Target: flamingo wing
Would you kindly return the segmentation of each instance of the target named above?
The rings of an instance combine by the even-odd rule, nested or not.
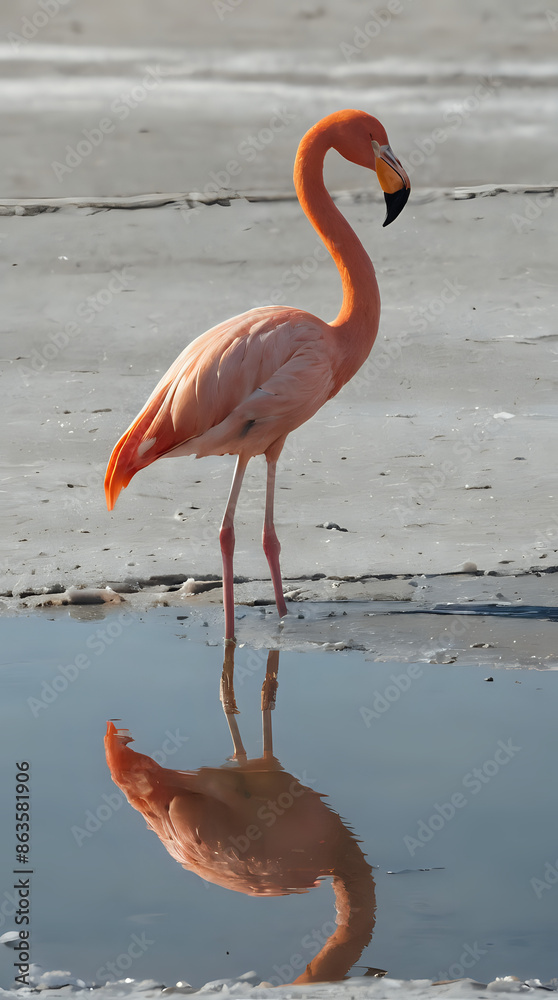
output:
[[[267,307],[254,310],[233,318],[205,333],[186,348],[159,382],[142,410],[114,448],[107,470],[105,485],[108,507],[112,509],[121,489],[127,485],[135,473],[164,455],[194,454],[200,457],[212,454],[242,454],[247,458],[264,452],[314,414],[332,394],[333,378],[331,338],[327,324],[313,316],[295,309]]]

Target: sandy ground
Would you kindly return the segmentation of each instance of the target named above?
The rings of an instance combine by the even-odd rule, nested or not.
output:
[[[412,177],[413,198],[396,224],[383,231],[381,194],[361,170],[331,153],[326,179],[376,263],[384,308],[378,342],[358,378],[287,442],[279,473],[277,515],[285,577],[295,587],[314,574],[355,579],[378,574],[447,574],[466,567],[505,574],[552,568],[558,563],[555,454],[557,349],[555,287],[556,171],[555,24],[547,9],[535,3],[400,3],[372,14],[356,3],[266,4],[265,13],[253,2],[190,5],[187,19],[167,0],[154,16],[148,3],[112,5],[75,0],[39,23],[32,2],[7,4],[0,13],[2,120],[0,253],[6,270],[1,338],[5,431],[2,460],[3,552],[0,587],[7,598],[77,585],[132,584],[219,575],[218,528],[232,472],[232,458],[160,462],[137,476],[110,516],[104,507],[102,478],[110,450],[170,362],[193,337],[223,318],[272,300],[298,305],[332,319],[340,303],[339,279],[293,197],[292,160],[305,127],[338,106],[362,106],[381,116]],[[249,581],[268,578],[259,542],[263,503],[264,461],[251,463],[238,513],[236,572]]]
[[[512,217],[535,204],[537,196],[518,192],[466,199],[420,191],[396,226],[382,231],[380,203],[341,198],[342,207],[376,259],[384,306],[381,333],[370,358],[355,380],[287,443],[279,472],[277,513],[285,577],[454,572],[470,561],[480,569],[507,573],[556,565],[557,538],[555,449],[557,353],[550,298],[557,203],[546,193],[539,221],[517,232]],[[136,477],[110,516],[104,505],[102,482],[107,455],[166,367],[192,337],[222,317],[279,297],[333,318],[339,303],[338,279],[331,261],[316,260],[317,240],[295,202],[242,202],[198,208],[169,206],[142,210],[69,208],[53,213],[2,218],[3,256],[14,266],[4,298],[6,316],[4,398],[10,430],[4,441],[4,498],[7,520],[3,590],[14,593],[72,583],[96,585],[178,574],[197,577],[220,572],[218,529],[232,470],[232,458],[159,462]],[[260,541],[264,480],[263,459],[252,462],[238,513],[236,571],[244,577],[267,577]],[[313,270],[292,295],[293,247],[297,265]]]

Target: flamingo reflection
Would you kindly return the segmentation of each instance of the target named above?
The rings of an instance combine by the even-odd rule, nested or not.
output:
[[[375,887],[371,869],[353,833],[324,801],[323,796],[283,769],[273,752],[271,714],[275,706],[279,651],[269,651],[262,696],[263,755],[248,759],[239,731],[233,683],[234,645],[226,646],[221,686],[221,698],[233,741],[234,757],[220,767],[203,767],[191,772],[163,768],[149,757],[131,749],[132,736],[109,721],[105,741],[107,762],[113,779],[170,853],[182,866],[214,884],[253,896],[273,896],[306,892],[325,877],[332,877],[337,912],[336,929],[294,983],[307,983],[343,979],[371,939],[375,921]]]

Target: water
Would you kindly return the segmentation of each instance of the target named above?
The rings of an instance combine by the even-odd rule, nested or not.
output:
[[[102,744],[108,718],[132,732],[131,750],[150,756],[168,769],[222,768],[234,750],[219,696],[223,649],[193,639],[181,611],[164,607],[140,616],[129,612],[77,621],[61,611],[3,619],[1,722],[5,747],[0,766],[1,800],[7,803],[2,824],[0,934],[15,928],[8,897],[13,881],[14,833],[12,815],[15,761],[30,762],[32,795],[32,958],[46,969],[68,969],[86,980],[113,979],[110,962],[120,976],[151,977],[168,984],[182,979],[198,986],[212,978],[240,975],[250,969],[277,984],[295,978],[335,928],[334,896],[329,878],[308,892],[260,898],[219,887],[180,867],[111,780]],[[473,665],[370,662],[362,652],[281,653],[276,708],[271,714],[274,754],[288,774],[325,798],[344,845],[353,845],[352,830],[373,869],[377,908],[373,936],[356,965],[382,968],[398,979],[470,976],[484,982],[503,975],[555,977],[556,843],[556,673],[535,670],[490,670]],[[262,757],[261,691],[268,653],[244,647],[236,651],[235,695],[240,713],[235,719],[249,759]],[[13,951],[0,949],[0,985],[12,983]],[[302,835],[314,838],[307,824]]]

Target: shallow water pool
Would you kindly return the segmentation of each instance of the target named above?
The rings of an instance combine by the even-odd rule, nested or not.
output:
[[[455,664],[373,662],[360,652],[280,653],[275,708],[264,711],[266,757],[263,761],[261,694],[268,651],[237,648],[233,692],[240,715],[225,715],[220,699],[222,647],[193,639],[181,611],[164,607],[141,615],[128,612],[74,620],[66,610],[3,619],[1,793],[3,802],[0,934],[16,929],[13,883],[31,879],[31,959],[46,969],[66,969],[88,981],[152,977],[167,985],[183,980],[195,985],[252,970],[275,984],[293,981],[324,946],[336,949],[339,968],[347,960],[357,976],[372,966],[398,978],[475,978],[486,983],[498,975],[556,977],[555,918],[558,893],[556,780],[557,673],[534,670],[496,670]],[[187,810],[198,810],[193,836],[212,849],[227,840],[234,848],[224,861],[236,869],[235,891],[181,867],[145,820],[145,801],[176,771],[191,774]],[[16,875],[14,806],[16,763],[29,762],[31,806],[30,875]],[[135,795],[144,795],[144,816],[112,780],[102,743],[109,718],[118,731],[129,730],[135,742],[119,741],[128,755],[127,781],[135,766]],[[222,817],[209,821],[200,804],[212,796],[232,809],[254,797],[268,805],[257,821],[223,834]],[[335,924],[334,879],[348,912],[346,941],[341,942]],[[0,949],[0,985],[12,984],[14,951]],[[144,754],[162,768],[147,791],[139,759]],[[318,884],[304,892],[304,878],[315,865]],[[285,895],[261,895],[261,887],[282,884]],[[230,670],[225,683],[225,703],[233,708]],[[275,683],[269,674],[266,704],[273,705]],[[270,832],[275,836],[274,857],[269,856]]]

